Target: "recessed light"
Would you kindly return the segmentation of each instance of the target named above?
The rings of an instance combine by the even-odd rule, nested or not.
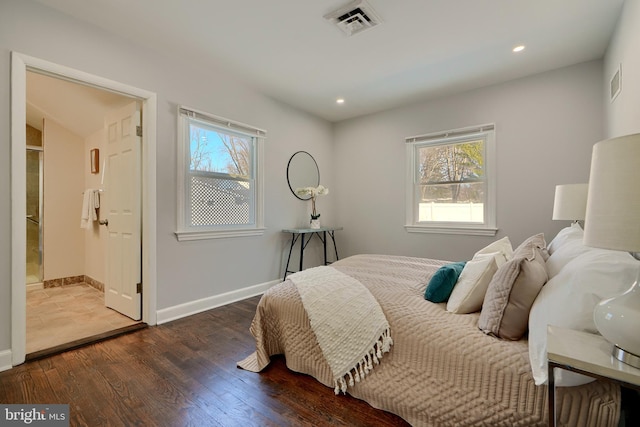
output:
[[[337,104],[342,104],[346,101],[342,98],[337,98],[336,101]]]
[[[525,47],[524,45],[520,45],[515,47],[511,50],[515,53],[517,53],[522,51],[526,48]]]

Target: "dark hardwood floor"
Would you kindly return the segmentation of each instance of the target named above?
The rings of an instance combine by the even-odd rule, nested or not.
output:
[[[259,374],[238,369],[235,364],[256,349],[253,338],[248,331],[259,297],[255,297],[156,327],[151,327],[41,359],[28,362],[0,374],[0,403],[15,403],[70,404],[70,426],[368,426],[408,426],[406,422],[394,415],[373,408],[364,402],[345,395],[336,396],[332,389],[324,386],[311,377],[288,371],[281,356],[275,357],[269,367]]]

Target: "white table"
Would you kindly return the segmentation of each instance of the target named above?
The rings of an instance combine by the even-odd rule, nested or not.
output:
[[[556,327],[549,326],[547,332],[547,356],[549,375],[548,386],[549,426],[556,426],[555,401],[555,389],[554,368],[560,368],[602,380],[610,381],[629,388],[640,390],[640,370],[618,360],[612,356],[613,345],[607,341],[600,335]]]
[[[323,243],[324,261],[324,265],[328,265],[329,263],[327,259],[327,234],[332,238],[335,255],[335,259],[338,260],[338,253],[335,238],[335,231],[342,230],[342,227],[321,227],[316,229],[310,228],[304,228],[282,229],[283,232],[292,234],[292,238],[287,262],[283,279],[286,280],[287,273],[293,273],[294,271],[289,270],[289,266],[294,245],[299,238],[301,239],[300,246],[299,271],[302,271],[303,267],[303,263],[304,249],[315,234]],[[310,234],[310,235],[305,244],[305,235]]]

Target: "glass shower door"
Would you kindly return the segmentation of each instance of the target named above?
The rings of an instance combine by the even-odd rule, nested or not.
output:
[[[42,264],[42,224],[41,220],[42,216],[43,180],[43,150],[34,148],[28,148],[26,154],[26,245],[26,284],[39,283],[43,281]]]

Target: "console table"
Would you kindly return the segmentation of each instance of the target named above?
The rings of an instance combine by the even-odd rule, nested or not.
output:
[[[292,233],[292,239],[283,280],[285,280],[288,273],[293,273],[294,271],[289,270],[289,266],[292,252],[295,244],[297,240],[300,240],[300,250],[299,271],[302,271],[303,267],[303,257],[306,246],[312,239],[315,234],[323,243],[324,259],[324,265],[328,265],[327,256],[327,234],[330,236],[333,242],[336,260],[338,260],[338,253],[334,235],[335,231],[342,230],[342,227],[321,227],[317,229],[305,228],[282,229],[283,233]],[[305,240],[305,235],[311,235]]]
[[[607,342],[602,336],[594,334],[551,326],[548,326],[547,338],[548,384],[549,426],[553,427],[556,425],[554,368],[560,368],[602,380],[610,381],[629,388],[640,390],[640,370],[615,359],[611,354],[613,345]]]

